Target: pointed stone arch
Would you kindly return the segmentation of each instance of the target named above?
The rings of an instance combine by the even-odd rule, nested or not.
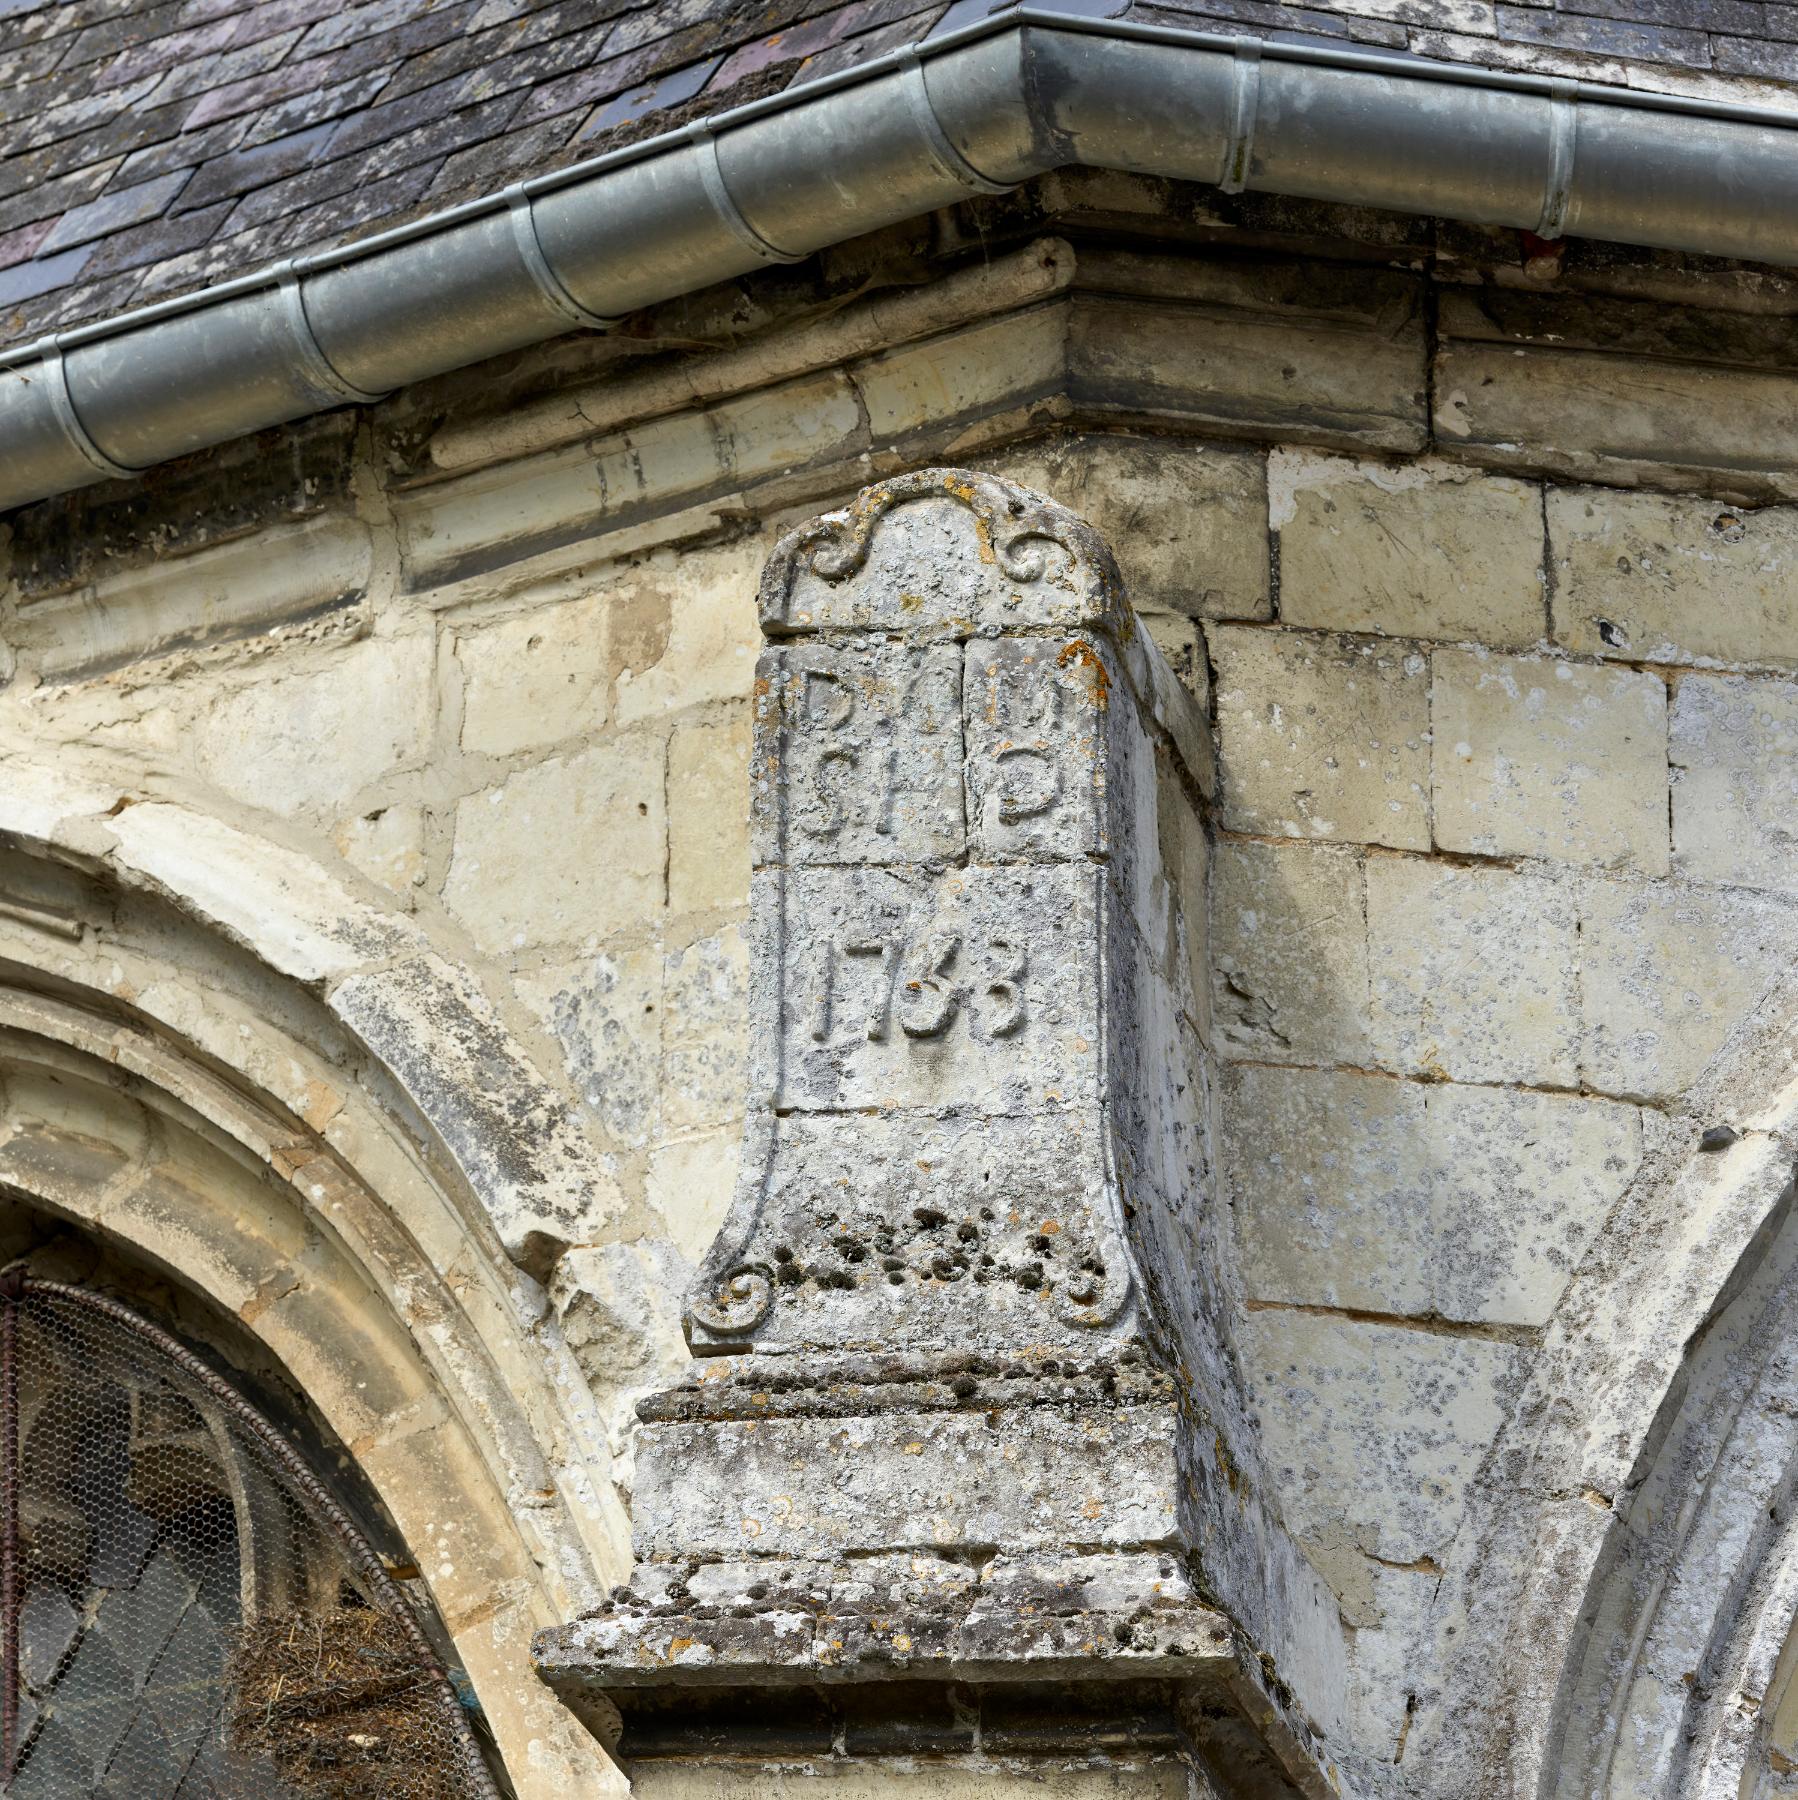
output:
[[[357,1463],[422,1569],[522,1795],[602,1792],[621,1782],[593,1740],[530,1671],[531,1633],[593,1604],[626,1565],[627,1535],[600,1424],[532,1271],[610,1211],[611,1195],[574,1123],[477,989],[432,951],[420,930],[297,852],[249,836],[176,799],[133,800],[132,787],[9,766],[0,805],[6,884],[0,899],[0,1190],[128,1253],[224,1308],[290,1376]]]
[[[1783,973],[1659,1126],[1658,1141],[1565,1292],[1502,1432],[1484,1461],[1434,1617],[1443,1683],[1422,1699],[1411,1749],[1429,1791],[1554,1800],[1565,1794],[1734,1795],[1760,1737],[1726,1717],[1733,1695],[1791,1663],[1784,1646],[1797,1561],[1782,1516],[1726,1549],[1731,1530],[1714,1484],[1726,1469],[1754,1463],[1753,1429],[1793,1348],[1780,1303],[1795,1285],[1794,1169],[1798,1162],[1798,975]],[[1758,1481],[1779,1514],[1798,1462],[1764,1437]],[[1631,1685],[1673,1655],[1677,1702]],[[1660,1748],[1646,1746],[1649,1787],[1630,1786],[1645,1729],[1664,1735]],[[1665,1604],[1677,1588],[1684,1624]],[[1686,1516],[1666,1519],[1669,1496]]]

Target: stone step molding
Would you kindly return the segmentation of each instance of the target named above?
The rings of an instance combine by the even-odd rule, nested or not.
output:
[[[934,469],[879,484],[784,540],[764,572],[752,759],[752,1069],[742,1171],[730,1214],[687,1294],[690,1378],[640,1407],[632,1579],[606,1610],[539,1639],[540,1669],[576,1706],[616,1708],[627,1762],[650,1738],[665,1752],[672,1693],[695,1721],[774,1689],[818,1699],[784,1715],[801,1738],[831,1711],[827,1689],[887,1683],[896,1729],[918,1682],[952,1685],[976,1711],[988,1689],[1034,1693],[1051,1721],[1060,1684],[1119,1683],[1197,1757],[1268,1768],[1269,1793],[1315,1791],[1304,1710],[1268,1659],[1258,1606],[1229,1607],[1241,1564],[1303,1568],[1224,1444],[1237,1436],[1211,1248],[1210,1068],[1201,1030],[1208,726],[1127,606],[1110,552],[1088,525],[1036,493],[990,476]]]

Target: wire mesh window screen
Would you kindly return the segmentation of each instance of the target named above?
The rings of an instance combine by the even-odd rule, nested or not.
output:
[[[368,1545],[279,1433],[203,1361],[119,1303],[82,1289],[0,1277],[0,1789],[12,1800],[323,1800],[490,1800],[495,1792],[455,1692],[409,1605]]]

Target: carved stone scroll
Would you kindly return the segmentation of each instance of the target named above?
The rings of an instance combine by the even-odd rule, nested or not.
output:
[[[538,1639],[539,1668],[578,1706],[601,1703],[626,1756],[689,1758],[734,1734],[787,1731],[789,1748],[886,1743],[945,1758],[969,1752],[986,1727],[1083,1749],[1082,1726],[1065,1724],[1068,1685],[1103,1690],[1106,1716],[1179,1715],[1203,1766],[1240,1768],[1256,1796],[1328,1790],[1303,1753],[1304,1720],[1255,1651],[1325,1605],[1318,1582],[1244,1474],[1253,1429],[1233,1388],[1212,1246],[1202,1021],[1205,724],[1122,603],[1110,556],[1087,526],[1040,497],[989,478],[934,470],[879,485],[784,542],[764,579],[753,757],[752,1077],[742,1174],[730,1214],[688,1297],[688,1337],[703,1357],[680,1387],[642,1403],[633,1497],[636,1568],[605,1609]]]
[[[1086,525],[1039,497],[987,478],[930,471],[877,486],[781,546],[764,578],[753,763],[755,1073],[743,1174],[732,1212],[689,1297],[689,1335],[696,1350],[1070,1348],[1135,1331],[1138,1295],[1119,1173],[1145,1166],[1141,1152],[1116,1142],[1107,1089],[1135,1053],[1120,1034],[1153,1011],[1134,990],[1163,978],[1133,935],[1132,825],[1154,783],[1155,692],[1107,550]]]

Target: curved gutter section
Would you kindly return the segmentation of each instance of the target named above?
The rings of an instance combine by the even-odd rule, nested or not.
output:
[[[576,329],[597,328],[644,307],[1072,163],[1259,191],[1778,263],[1798,263],[1798,117],[1397,57],[1073,18],[1021,10],[369,239],[0,355],[0,509],[16,506],[347,402],[367,402],[405,385]]]

